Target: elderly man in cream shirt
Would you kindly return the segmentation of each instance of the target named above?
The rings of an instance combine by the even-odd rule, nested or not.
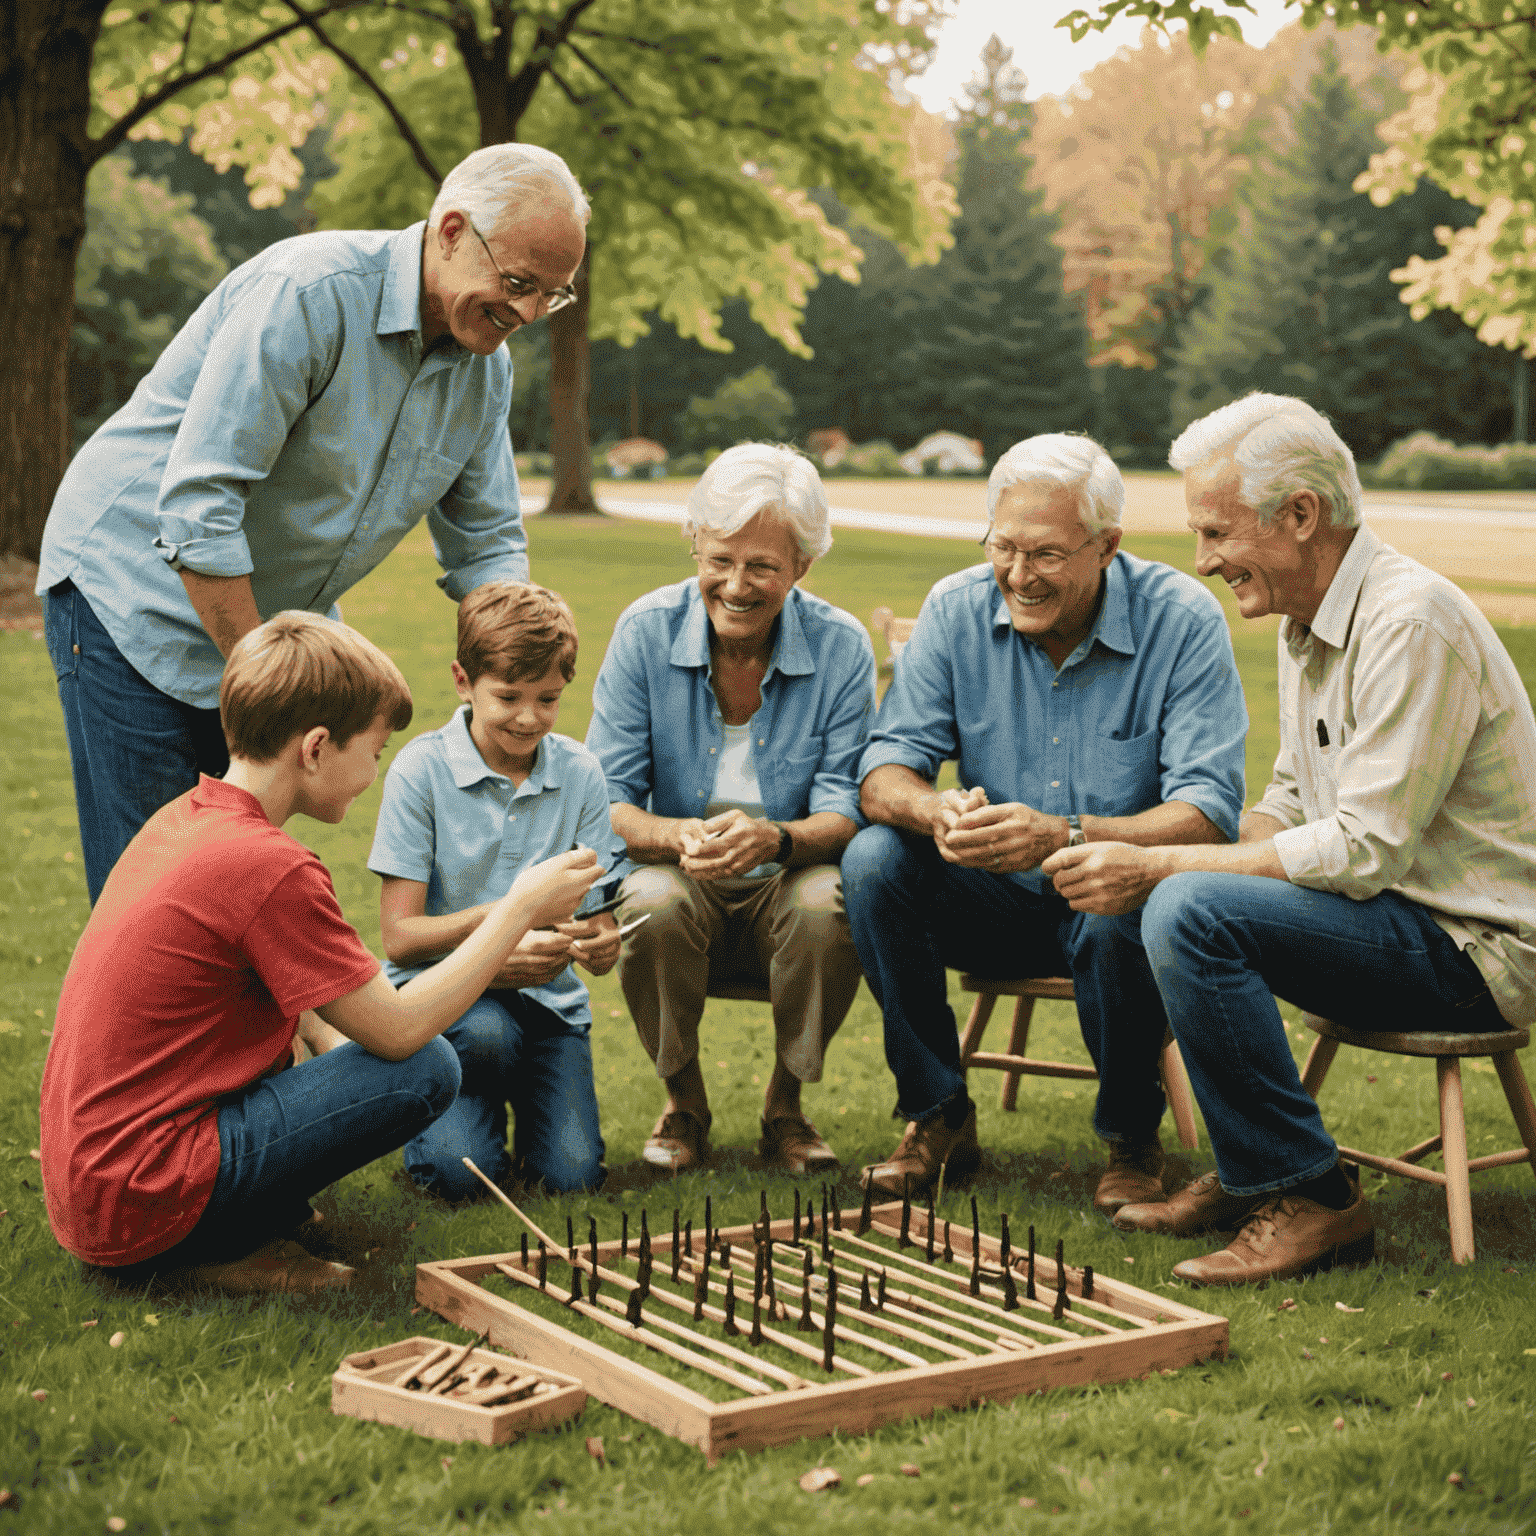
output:
[[[1350,451],[1316,410],[1294,398],[1253,394],[1191,425],[1174,444],[1169,461],[1183,473],[1200,574],[1226,580],[1245,619],[1284,614],[1279,633],[1280,750],[1266,795],[1244,816],[1237,845],[1153,848],[1099,842],[1057,852],[1042,866],[1076,909],[1120,913],[1144,903],[1142,939],[1210,1132],[1217,1168],[1165,1202],[1122,1207],[1115,1226],[1184,1236],[1238,1228],[1226,1249],[1179,1263],[1174,1274],[1200,1284],[1238,1284],[1287,1277],[1372,1255],[1373,1219],[1297,1073],[1275,998],[1363,1027],[1484,1032],[1536,1020],[1536,720],[1519,674],[1489,624],[1458,587],[1385,545],[1361,520],[1361,488]]]

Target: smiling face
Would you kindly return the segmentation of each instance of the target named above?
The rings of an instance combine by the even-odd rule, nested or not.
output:
[[[1243,618],[1252,619],[1271,614],[1305,614],[1308,623],[1316,602],[1308,607],[1301,601],[1311,590],[1308,552],[1296,536],[1296,518],[1288,502],[1269,525],[1261,524],[1256,512],[1240,500],[1238,470],[1228,457],[1195,467],[1185,474],[1185,493],[1190,527],[1197,539],[1196,569],[1203,578],[1219,576],[1229,585]]]
[[[368,728],[352,736],[345,747],[338,747],[326,730],[312,753],[309,749],[315,733],[307,733],[305,739],[305,773],[301,782],[301,795],[294,809],[317,820],[339,825],[354,800],[373,784],[377,776],[380,756],[391,732],[390,720],[381,716]]]
[[[1005,599],[1013,629],[1040,644],[1058,667],[1087,635],[1096,617],[1104,572],[1119,546],[1120,530],[1116,527],[1091,538],[1080,519],[1078,494],[1074,490],[1046,483],[1010,485],[998,498],[990,537],[1022,552],[1071,554],[1059,571],[1046,576],[1018,557],[1008,562],[993,557],[994,577]]]
[[[778,517],[760,512],[734,534],[722,537],[701,528],[695,532],[693,542],[700,590],[715,637],[734,647],[760,647],[766,652],[776,622],[794,582],[803,577],[812,562],[801,554],[788,526]]]
[[[470,735],[488,768],[519,781],[531,771],[539,742],[556,725],[563,690],[568,682],[556,659],[541,677],[507,680],[490,671],[471,682],[458,661],[451,664],[458,697],[471,708]]]
[[[485,356],[494,352],[510,332],[541,317],[546,302],[536,294],[512,302],[500,272],[534,283],[542,293],[571,284],[585,249],[585,230],[570,211],[549,207],[529,211],[504,230],[480,240],[464,215],[456,211],[445,213],[437,229],[428,229],[424,236],[422,299],[423,340],[428,344],[449,333],[469,351]]]

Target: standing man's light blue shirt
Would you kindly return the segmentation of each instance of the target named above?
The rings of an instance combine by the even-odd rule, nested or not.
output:
[[[586,747],[553,732],[540,741],[531,772],[520,786],[488,767],[470,735],[467,708],[461,708],[445,726],[412,739],[397,755],[388,772],[368,867],[378,874],[426,883],[425,914],[446,916],[502,897],[523,868],[582,845],[593,849],[605,867],[612,867],[625,848],[612,829],[603,770]],[[550,984],[518,989],[575,1025],[590,1024],[589,992],[569,965]],[[426,968],[429,962],[407,967],[387,962],[386,974],[397,987]],[[594,893],[585,905],[597,905],[602,897]]]
[[[695,578],[648,593],[621,614],[594,686],[593,714],[586,740],[607,774],[609,797],[670,818],[704,817],[714,789],[724,737],[723,722],[710,677],[709,623]],[[761,684],[761,705],[751,721],[751,754],[766,818],[791,822],[822,811],[838,812],[862,827],[856,771],[875,710],[875,661],[868,634],[856,618],[795,586],[785,600],[770,662]]]
[[[281,241],[230,273],[197,309],[129,399],[74,457],[57,494],[45,530],[37,591],[71,578],[128,661],[161,692],[198,708],[216,708],[223,660],[188,599],[178,568],[209,576],[248,576],[262,617],[290,607],[334,615],[338,598],[375,568],[424,516],[428,518],[446,592],[456,600],[490,579],[528,580],[528,563],[508,426],[512,369],[505,348],[481,358],[449,339],[423,355],[420,308],[423,223],[398,232],[327,232]]]
[[[1226,620],[1216,597],[1196,580],[1167,566],[1119,552],[1110,563],[1099,612],[1090,632],[1057,670],[1041,647],[1014,630],[990,563],[956,573],[933,586],[899,662],[859,768],[860,780],[884,764],[902,764],[932,782],[945,759],[957,758],[962,785],[984,787],[990,803],[1021,803],[1047,815],[1130,816],[1174,800],[1195,806],[1229,839],[1235,839],[1244,798],[1244,747],[1248,717]],[[1047,883],[1037,870],[1010,877],[1036,889]]]

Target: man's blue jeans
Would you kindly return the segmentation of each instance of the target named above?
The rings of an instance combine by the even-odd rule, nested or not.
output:
[[[157,810],[196,785],[199,773],[222,777],[229,762],[218,711],[198,709],[170,697],[144,679],[124,657],[73,582],[64,581],[43,597],[45,636],[57,680],[69,747],[88,892],[93,905],[115,862],[137,831]]]
[[[947,1001],[945,966],[996,979],[1070,974],[1073,979],[1082,1035],[1100,1076],[1093,1129],[1104,1140],[1143,1143],[1154,1140],[1165,1107],[1158,1064],[1167,1021],[1139,939],[1139,913],[1115,919],[1076,913],[1051,889],[1036,893],[1009,879],[946,863],[931,840],[883,826],[861,830],[845,851],[841,865],[845,906],[866,978],[883,1011],[886,1059],[897,1081],[899,1113],[910,1120],[928,1116],[964,1089],[955,1017]]]
[[[483,1193],[484,1186],[462,1163],[466,1155],[493,1181],[503,1180],[513,1173],[555,1191],[599,1188],[606,1175],[590,1043],[590,1025],[575,1025],[518,990],[498,989],[485,993],[442,1037],[453,1049],[462,1072],[462,1087],[454,1104],[404,1148],[405,1167],[416,1183],[450,1200]],[[508,1104],[516,1121],[512,1154],[507,1150]]]
[[[223,1102],[218,1110],[220,1168],[211,1197],[192,1233],[155,1259],[109,1271],[125,1283],[140,1283],[158,1270],[238,1259],[273,1239],[287,1236],[310,1214],[309,1197],[340,1178],[405,1144],[452,1105],[461,1079],[457,1056],[440,1036],[402,1062],[385,1061],[351,1041],[309,1061],[253,1083]]]
[[[1160,882],[1143,909],[1141,935],[1211,1139],[1222,1186],[1242,1196],[1283,1189],[1324,1174],[1337,1160],[1337,1146],[1324,1128],[1318,1106],[1301,1085],[1275,996],[1322,1016],[1364,1029],[1486,1031],[1507,1027],[1475,965],[1420,905],[1389,891],[1362,902],[1257,876],[1185,872]]]

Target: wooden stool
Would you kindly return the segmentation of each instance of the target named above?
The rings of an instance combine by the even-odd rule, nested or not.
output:
[[[1065,977],[999,980],[961,974],[961,989],[977,995],[960,1042],[961,1068],[999,1069],[1006,1074],[1001,1093],[1001,1109],[1015,1111],[1019,1078],[1024,1074],[1097,1081],[1097,1072],[1093,1066],[1028,1058],[1025,1053],[1035,1000],[1042,998],[1075,1002],[1073,982]],[[1192,1100],[1177,1043],[1166,1034],[1160,1064],[1164,1093],[1172,1111],[1182,1147],[1193,1150],[1200,1145]],[[1007,1053],[982,1052],[978,1049],[997,1000],[1001,995],[1017,998]]]
[[[1340,1156],[1381,1171],[1446,1188],[1452,1258],[1459,1265],[1474,1258],[1469,1172],[1521,1162],[1536,1162],[1536,1104],[1516,1053],[1530,1042],[1529,1028],[1463,1034],[1358,1030],[1315,1015],[1304,1013],[1302,1023],[1317,1034],[1302,1075],[1302,1084],[1315,1100],[1341,1043],[1390,1054],[1434,1058],[1436,1064],[1441,1133],[1392,1158],[1339,1145]],[[1468,1160],[1460,1058],[1486,1056],[1492,1058],[1524,1146]],[[1443,1152],[1445,1172],[1419,1167],[1419,1162],[1436,1151]]]

